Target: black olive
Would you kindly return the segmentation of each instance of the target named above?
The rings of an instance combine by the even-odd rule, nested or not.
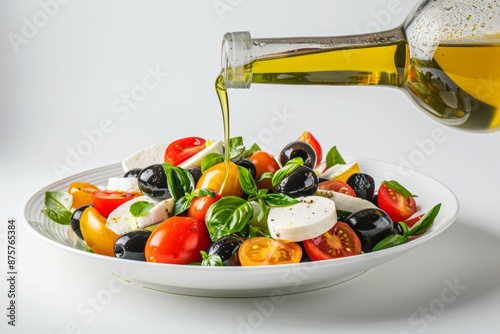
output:
[[[404,235],[404,230],[402,226],[399,222],[393,222],[393,233],[396,234]]]
[[[348,178],[346,182],[355,192],[357,197],[362,198],[366,200],[371,201],[374,195],[375,191],[375,183],[373,177],[367,174],[363,173],[354,173]]]
[[[207,251],[208,255],[215,254],[220,256],[223,262],[223,266],[236,266],[240,265],[238,254],[239,248],[243,241],[239,238],[233,235],[229,235],[224,237],[213,243],[209,247]]]
[[[305,166],[301,166],[291,173],[287,175],[275,186],[274,191],[279,193],[283,193],[292,197],[308,196],[313,195],[316,191],[318,187],[318,177],[316,173],[310,168]]]
[[[374,205],[378,207],[378,196],[376,193],[371,200],[371,201]]]
[[[125,178],[137,178],[142,169],[140,168],[135,168],[126,172],[124,175]]]
[[[143,168],[138,176],[138,184],[140,189],[143,194],[153,199],[160,200],[164,200],[172,197],[171,196],[168,187],[166,174],[162,164],[156,164]]]
[[[194,180],[194,184],[196,184],[202,175],[201,168],[199,166],[195,166],[188,169],[188,170],[191,174],[192,175]]]
[[[241,166],[247,169],[255,180],[256,176],[256,170],[255,166],[250,160],[246,159],[239,160],[241,161],[236,162],[236,165]]]
[[[281,151],[279,156],[279,160],[282,166],[283,166],[290,160],[297,157],[301,157],[304,161],[304,165],[312,169],[315,167],[317,158],[314,150],[311,145],[305,142],[301,141],[293,141],[285,146]]]
[[[337,221],[340,221],[345,222],[348,216],[352,214],[352,212],[348,211],[340,210],[336,210],[337,217]]]
[[[82,240],[83,240],[83,236],[80,229],[80,219],[83,212],[87,207],[91,206],[93,205],[87,204],[89,205],[84,205],[78,208],[72,213],[71,220],[71,225],[72,229],[77,236]]]
[[[118,258],[141,261],[146,261],[145,256],[145,247],[148,239],[152,232],[148,230],[134,230],[126,233],[120,236],[115,243],[114,248],[114,255]]]
[[[393,223],[389,216],[382,210],[375,208],[368,208],[355,212],[347,217],[345,221],[347,223],[351,226],[358,236],[362,244],[362,252],[370,252],[377,243],[387,236],[394,233],[393,227]]]

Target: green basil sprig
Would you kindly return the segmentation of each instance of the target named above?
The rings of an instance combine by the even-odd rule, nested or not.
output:
[[[337,164],[345,164],[345,160],[343,158],[340,154],[336,146],[333,146],[328,152],[325,159],[326,164],[326,168],[329,168]]]
[[[190,193],[195,187],[195,183],[192,174],[188,171],[180,167],[165,163],[162,164],[167,180],[168,189],[173,199],[176,201],[187,194],[185,193]]]
[[[252,217],[253,213],[253,207],[245,199],[235,196],[227,196],[220,199],[211,205],[206,214],[206,224],[212,241],[214,242],[227,235],[240,232]]]
[[[393,247],[402,244],[406,243],[410,237],[420,235],[428,231],[433,224],[436,217],[440,211],[441,203],[440,203],[435,206],[429,211],[409,230],[404,222],[397,222],[402,226],[404,231],[403,235],[397,234],[392,234],[386,237],[374,246],[373,251],[376,251]]]
[[[45,207],[42,211],[47,217],[57,223],[64,225],[69,225],[71,221],[72,212],[70,211],[72,204],[73,198],[71,194],[65,192],[59,191],[49,191],[45,193],[44,203]]]
[[[188,209],[194,199],[198,197],[205,196],[210,196],[215,198],[216,195],[215,192],[207,189],[196,189],[191,192],[186,194],[182,197],[175,201],[174,207],[174,211],[173,215],[175,216],[180,214]]]
[[[144,216],[154,207],[154,204],[150,202],[146,201],[139,201],[134,203],[130,206],[129,210],[133,217],[137,217],[136,218]]]
[[[297,169],[302,166],[303,166],[304,162],[302,158],[301,157],[298,157],[288,160],[285,165],[281,168],[275,172],[272,178],[272,183],[273,187],[277,185],[284,177],[290,174]]]
[[[216,153],[211,153],[202,158],[200,169],[201,167],[201,172],[204,173],[207,169],[224,161],[224,158],[222,154]]]

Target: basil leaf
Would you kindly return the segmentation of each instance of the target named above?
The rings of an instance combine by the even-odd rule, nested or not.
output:
[[[254,153],[258,151],[261,151],[261,149],[258,144],[254,143],[251,147],[246,150],[245,154],[247,157],[252,155]]]
[[[180,167],[165,163],[162,164],[166,175],[167,181],[168,189],[173,199],[177,201],[179,198],[183,197],[186,193],[190,193],[195,187],[194,182],[194,178],[190,172]]]
[[[303,160],[301,157],[297,157],[290,160],[281,168],[275,172],[272,178],[272,185],[273,187],[277,185],[283,178],[297,169],[303,165]]]
[[[69,225],[71,221],[72,212],[70,211],[73,199],[72,195],[65,192],[59,191],[49,191],[45,193],[44,204],[45,208],[41,210],[48,218],[57,223],[64,225]]]
[[[154,206],[154,204],[150,202],[144,201],[139,201],[132,204],[129,209],[130,213],[135,217],[140,217],[146,215]]]
[[[253,208],[247,201],[239,197],[233,196],[228,196],[220,199],[218,201],[211,205],[206,215],[206,224],[213,242],[214,242],[227,235],[238,232],[245,227],[247,223],[251,218],[253,214]]]
[[[199,252],[202,256],[202,262],[199,264],[202,266],[223,266],[223,262],[221,258],[218,254],[214,253],[212,254],[208,254],[204,251],[203,250]]]
[[[201,162],[201,172],[204,173],[207,169],[224,161],[224,158],[221,154],[217,153],[210,153],[203,158]]]
[[[188,196],[184,196],[175,201],[174,207],[174,211],[173,215],[176,216],[182,213],[188,209],[192,201],[192,198]]]
[[[250,172],[245,168],[241,166],[238,166],[239,180],[241,186],[244,192],[249,195],[257,195],[257,193],[258,189],[254,180]]]
[[[399,194],[405,197],[418,197],[418,196],[413,194],[396,181],[395,180],[391,180],[389,181],[382,181],[381,183],[385,185],[389,188],[393,190]]]
[[[408,235],[410,236],[414,236],[419,235],[424,233],[433,225],[434,221],[440,210],[441,204],[442,203],[440,203],[435,206],[422,217],[409,231]]]
[[[245,147],[243,143],[243,138],[239,136],[240,137],[236,137],[230,138],[230,143],[229,141],[230,149],[229,147],[230,153],[230,160],[234,159],[242,155],[245,151]]]
[[[333,146],[328,152],[326,156],[326,168],[329,168],[337,164],[344,164],[346,163],[342,156],[340,154],[336,146]]]
[[[274,193],[270,194],[266,194],[262,196],[263,199],[267,205],[272,206],[282,206],[291,205],[299,202],[298,200],[287,195],[282,193]]]
[[[173,215],[175,216],[180,214],[185,211],[188,210],[193,200],[194,199],[198,197],[205,196],[210,196],[215,198],[215,192],[207,189],[195,189],[190,193],[180,198],[176,201],[175,202],[174,207],[174,211]]]
[[[49,191],[45,193],[44,205],[48,209],[59,210],[65,209],[70,210],[72,203],[73,199],[71,194],[61,191]]]
[[[398,234],[391,234],[386,237],[380,241],[373,247],[372,251],[377,251],[397,246],[406,243],[408,240],[408,238],[402,235]]]
[[[72,214],[71,211],[67,210],[62,210],[46,209],[42,209],[42,211],[47,217],[53,221],[62,225],[69,225],[71,222],[71,218]]]
[[[257,181],[260,181],[267,178],[272,178],[274,174],[273,172],[266,172],[264,173],[259,177]]]

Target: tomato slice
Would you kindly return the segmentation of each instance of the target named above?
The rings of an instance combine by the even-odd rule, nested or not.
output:
[[[74,182],[69,185],[68,189],[68,193],[72,195],[73,199],[72,206],[73,209],[76,209],[85,205],[92,204],[93,200],[93,193],[100,190],[98,187],[90,183],[84,182]]]
[[[303,141],[311,145],[314,150],[316,154],[316,166],[318,166],[322,161],[322,150],[321,146],[319,142],[309,131],[305,131],[299,138],[298,140]]]
[[[80,228],[83,238],[87,245],[94,253],[109,256],[114,256],[114,245],[119,236],[106,226],[106,218],[93,207],[89,205],[82,213],[80,217]]]
[[[361,241],[353,229],[346,223],[338,221],[330,230],[315,238],[306,240],[303,242],[304,248],[309,257],[314,261],[331,259],[350,256],[360,254],[362,249]]]
[[[242,266],[249,266],[272,265],[298,263],[302,257],[302,250],[299,244],[265,237],[254,237],[244,241],[240,246],[238,253],[239,258]]]
[[[339,180],[329,180],[327,181],[323,181],[318,184],[318,188],[324,190],[329,190],[345,194],[356,198],[356,194],[352,187],[347,184],[346,182]]]
[[[194,155],[199,152],[206,148],[206,140],[202,138],[198,137],[187,137],[176,140],[169,144],[165,152],[164,158],[164,162],[174,165],[178,165]]]
[[[146,261],[151,262],[177,264],[190,264],[194,262],[202,262],[201,250],[205,251],[209,246],[211,241],[208,230],[205,224],[200,223],[197,219],[189,217],[174,216],[166,219],[156,227],[150,236],[145,247],[145,253]]]
[[[406,197],[398,193],[384,184],[381,184],[378,191],[377,202],[378,205],[381,210],[385,211],[394,222],[400,222],[404,221],[413,215],[417,210],[417,206],[414,197]]]
[[[99,190],[94,193],[93,205],[98,212],[105,217],[108,217],[110,213],[122,204],[136,197],[136,195],[131,193],[121,191],[117,191]]]

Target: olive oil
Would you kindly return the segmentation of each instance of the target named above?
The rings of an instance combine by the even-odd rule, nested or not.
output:
[[[219,193],[223,193],[222,192],[229,176],[229,172],[230,152],[230,132],[229,109],[229,103],[228,99],[227,90],[225,86],[225,82],[223,72],[217,76],[215,83],[215,87],[218,98],[220,103],[222,113],[224,136],[225,149],[224,152],[224,157],[226,165],[225,173]]]
[[[500,43],[457,44],[439,45],[431,60],[421,60],[410,57],[410,46],[403,40],[391,44],[371,45],[356,47],[335,48],[330,50],[290,50],[272,57],[258,58],[245,65],[245,70],[248,74],[252,83],[271,84],[322,85],[381,85],[397,87],[405,90],[421,108],[445,124],[471,130],[481,131],[500,130]]]

